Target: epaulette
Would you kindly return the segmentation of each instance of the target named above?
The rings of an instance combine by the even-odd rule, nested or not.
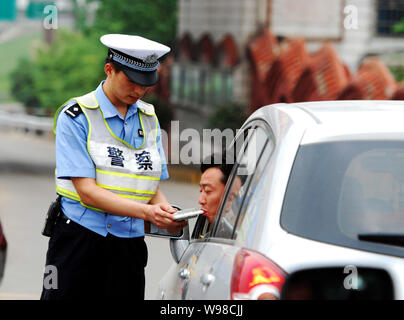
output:
[[[81,108],[78,103],[76,103],[66,109],[65,110],[64,112],[68,115],[73,119],[75,118],[83,112]]]

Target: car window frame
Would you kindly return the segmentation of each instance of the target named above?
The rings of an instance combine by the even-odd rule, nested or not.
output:
[[[219,204],[218,214],[216,216],[211,226],[206,227],[206,224],[210,224],[207,219],[198,219],[197,223],[195,224],[194,228],[190,242],[203,242],[210,241],[215,237],[211,236],[205,237],[201,237],[200,231],[205,229],[210,231],[212,235],[214,234],[216,221],[221,214],[224,203],[224,199],[226,199],[229,191],[228,188],[233,183],[234,173],[236,166],[233,166],[232,170],[226,183],[224,192]],[[245,124],[237,133],[236,136],[232,141],[230,145],[234,145],[239,138],[247,131],[255,128],[254,124],[257,120],[255,119]],[[227,241],[230,239],[218,238],[216,239],[227,240]],[[251,136],[244,142],[245,144],[251,137]]]
[[[239,222],[243,214],[243,219],[246,217],[244,217],[247,213],[248,208],[246,205],[246,199],[249,194],[252,181],[253,181],[256,176],[258,167],[261,163],[266,152],[269,152],[268,157],[268,161],[271,161],[273,155],[276,148],[276,139],[269,125],[267,125],[267,131],[264,130],[267,135],[267,140],[262,150],[256,165],[256,168],[249,182],[249,185],[242,203],[239,210],[235,224],[233,230],[231,239],[236,240],[236,232],[241,225],[239,227]],[[267,150],[270,146],[271,140],[273,143],[272,150]],[[261,176],[265,174],[267,168],[264,168],[261,173]],[[265,164],[266,167],[269,164]],[[257,191],[255,189],[254,193]]]
[[[240,214],[244,206],[245,198],[244,197],[236,215],[236,219],[233,225],[232,236],[229,238],[220,237],[216,237],[218,225],[223,213],[223,209],[230,191],[230,188],[232,185],[236,176],[235,172],[237,171],[238,167],[236,164],[233,168],[226,185],[225,191],[220,203],[218,213],[215,218],[211,231],[211,235],[205,239],[217,242],[234,242],[235,229],[236,229]],[[270,126],[265,120],[261,119],[255,119],[250,122],[241,130],[240,134],[244,134],[245,131],[251,129],[255,129],[259,127],[262,129],[266,136],[266,140],[262,149],[259,154],[256,164],[257,165],[261,159],[264,152],[271,138],[272,138],[276,147],[276,143],[275,136],[272,131]],[[247,195],[250,188],[251,183],[253,176],[254,178],[256,168],[255,167],[251,178],[248,182],[248,185],[245,191],[245,195]],[[242,155],[237,154],[237,160],[238,162]],[[252,136],[243,143],[249,143]],[[237,135],[233,142],[237,141],[238,135]]]

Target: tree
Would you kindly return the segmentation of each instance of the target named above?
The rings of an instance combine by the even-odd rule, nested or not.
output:
[[[45,46],[38,50],[35,57],[32,61],[21,60],[12,75],[12,91],[14,96],[28,107],[38,107],[55,110],[68,99],[93,90],[104,77],[105,79],[103,68],[107,51],[97,39],[89,39],[79,33],[64,31],[59,31],[55,42],[50,46]]]
[[[23,103],[26,107],[33,108],[39,108],[40,104],[38,96],[35,91],[34,86],[34,75],[36,71],[35,68],[36,68],[35,64],[31,61],[27,59],[23,59],[18,62],[16,69],[13,70],[10,75],[11,81],[11,94],[18,100]]]
[[[107,50],[99,41],[100,35],[107,33],[116,33],[137,34],[168,45],[174,41],[176,32],[177,6],[177,0],[86,0],[74,0],[74,11],[76,15],[76,24],[78,31],[68,31],[58,30],[53,44],[49,46],[44,45],[38,50],[34,59],[30,61],[21,61],[12,76],[13,95],[27,106],[39,106],[43,108],[55,110],[68,99],[93,90],[105,76],[103,69],[105,61]],[[87,18],[94,14],[94,19]]]
[[[60,31],[56,40],[52,45],[39,50],[36,62],[38,70],[35,74],[35,85],[41,105],[46,108],[55,109],[68,99],[93,90],[105,77],[103,69],[106,55],[106,49],[99,43],[98,39],[88,38],[79,33]]]
[[[95,13],[95,18],[92,26],[87,26],[82,22],[82,29],[86,32],[95,32],[96,34],[115,33],[134,34],[142,36],[170,46],[174,41],[176,36],[177,16],[177,6],[178,0],[119,0],[87,0],[87,8],[95,1],[99,4],[98,8]]]

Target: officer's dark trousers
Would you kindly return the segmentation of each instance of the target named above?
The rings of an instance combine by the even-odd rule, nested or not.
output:
[[[44,284],[41,299],[46,300],[99,299],[117,299],[144,300],[145,281],[144,270],[147,263],[147,248],[143,237],[137,238],[120,238],[110,235],[103,237],[71,221],[67,223],[62,220],[57,223],[53,234],[49,241],[49,246],[46,258],[46,264],[44,276]]]

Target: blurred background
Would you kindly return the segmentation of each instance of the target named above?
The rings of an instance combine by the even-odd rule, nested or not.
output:
[[[0,176],[0,218],[8,243],[7,263],[0,289],[0,299],[36,299],[40,296],[47,241],[40,233],[48,205],[55,197],[53,176],[55,161],[54,138],[51,132],[53,112],[68,99],[92,90],[105,78],[103,68],[107,49],[98,41],[101,35],[107,33],[137,34],[164,43],[172,48],[172,53],[165,58],[160,67],[160,80],[145,100],[155,105],[161,126],[170,134],[171,120],[179,121],[180,129],[193,128],[201,132],[204,128],[237,129],[253,111],[264,105],[283,102],[349,99],[389,99],[404,100],[404,0],[107,0],[1,0],[0,5]],[[183,207],[197,207],[199,174],[198,166],[169,165],[171,179],[161,185],[170,201]],[[167,240],[149,238],[149,264],[147,268],[146,298],[153,299],[159,280],[172,263]],[[166,149],[167,157],[171,157],[170,150]]]

